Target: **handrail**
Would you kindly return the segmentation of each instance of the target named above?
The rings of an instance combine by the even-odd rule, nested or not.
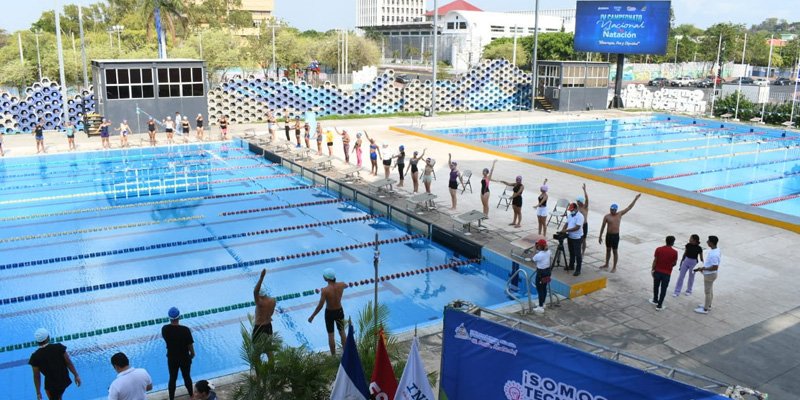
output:
[[[523,314],[527,312],[523,300],[512,293],[511,288],[511,284],[512,280],[520,274],[523,274],[525,281],[525,290],[527,290],[528,304],[527,310],[529,313],[532,309],[532,302],[530,285],[530,281],[528,273],[523,268],[519,268],[511,274],[509,278],[506,283],[506,287],[505,292],[508,296],[515,300],[519,302],[521,306],[521,311]]]

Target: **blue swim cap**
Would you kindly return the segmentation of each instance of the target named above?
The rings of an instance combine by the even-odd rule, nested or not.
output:
[[[40,328],[35,331],[34,336],[35,340],[37,343],[41,343],[47,340],[50,336],[49,331],[44,328]]]
[[[584,196],[577,196],[576,199],[576,201],[583,204],[584,202],[585,204],[585,200]]]
[[[403,145],[400,145],[399,148],[400,151],[404,151],[404,149],[405,149]]]
[[[615,210],[617,210],[619,206],[615,203],[613,203],[612,205],[611,203],[610,209]]]
[[[329,280],[334,280],[336,279],[335,272],[332,268],[327,268],[323,271],[323,275],[324,279]]]
[[[170,319],[171,320],[175,320],[179,319],[181,315],[179,309],[175,307],[171,307],[168,312],[168,316]]]

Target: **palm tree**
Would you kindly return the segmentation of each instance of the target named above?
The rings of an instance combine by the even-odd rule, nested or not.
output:
[[[152,39],[155,28],[155,8],[159,9],[162,28],[170,35],[170,40],[174,43],[177,33],[177,29],[179,26],[185,30],[188,24],[188,18],[186,12],[186,6],[182,0],[140,0],[140,8],[146,20],[146,33],[148,39]]]

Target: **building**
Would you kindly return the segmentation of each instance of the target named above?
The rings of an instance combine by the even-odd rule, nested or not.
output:
[[[574,111],[598,109],[606,109],[608,100],[609,70],[609,64],[601,62],[569,61],[538,61],[538,72],[537,93],[541,96],[536,98],[537,104],[546,109],[561,111]]]
[[[251,13],[254,25],[257,26],[270,20],[274,14],[274,0],[241,0],[241,5],[240,9],[243,11],[247,11]]]
[[[356,26],[360,28],[367,28],[381,26],[391,26],[422,22],[425,11],[425,0],[356,0]]]
[[[201,113],[208,121],[206,70],[203,61],[186,59],[140,59],[136,60],[95,60],[91,62],[97,113],[117,124],[126,119],[133,130],[143,132],[150,116],[159,121],[169,116],[174,117],[175,112],[188,117],[193,127],[196,116]]]

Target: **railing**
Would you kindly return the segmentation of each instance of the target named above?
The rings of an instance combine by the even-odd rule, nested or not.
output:
[[[530,312],[533,310],[531,292],[529,275],[524,269],[520,268],[513,272],[510,276],[506,283],[506,287],[505,292],[507,296],[519,302],[521,307],[521,314],[525,314]],[[512,289],[512,282],[514,279],[519,277],[519,274],[523,276],[525,281],[523,295],[526,290],[527,292],[527,300],[528,298],[527,310],[522,299],[516,295]],[[517,290],[522,289],[517,286]]]

